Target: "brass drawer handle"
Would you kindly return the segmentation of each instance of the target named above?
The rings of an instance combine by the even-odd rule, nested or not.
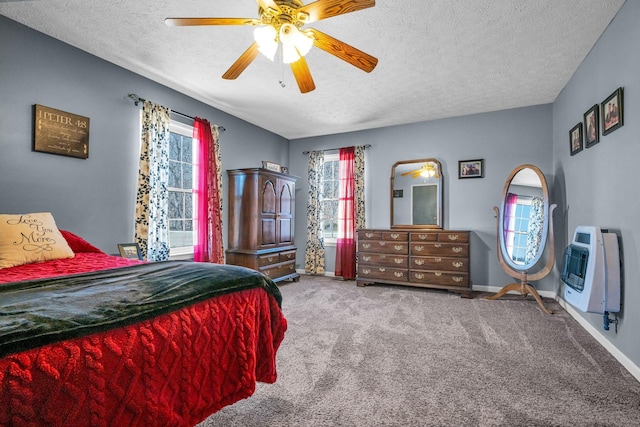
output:
[[[434,261],[439,263],[442,262],[442,258],[438,257],[437,257],[433,259],[435,260]]]
[[[401,245],[394,245],[394,249],[398,251],[399,251],[403,249],[403,246]]]
[[[452,252],[459,253],[460,253],[464,250],[463,249],[462,247],[454,247],[453,249],[452,247]]]
[[[368,249],[372,246],[368,243],[363,243],[363,248]]]
[[[421,246],[415,246],[415,250],[420,252],[424,251],[424,246],[419,245]]]
[[[386,244],[386,242],[385,241],[381,241],[379,242],[380,246],[385,246]]]
[[[394,276],[398,278],[400,278],[404,276],[404,273],[402,272],[394,272]]]
[[[414,262],[415,264],[420,266],[424,265],[425,261],[421,259],[415,259]]]
[[[420,280],[424,279],[425,275],[420,273],[416,273],[415,276],[416,278]]]
[[[273,262],[274,258],[273,257],[269,257],[266,259],[270,262]]]
[[[372,238],[374,235],[374,233],[365,233],[365,236],[368,238]]]
[[[464,281],[464,277],[456,276],[455,275],[452,279],[454,282],[459,283],[463,282]]]
[[[384,272],[387,270],[385,268],[381,267],[379,269],[380,272]]]
[[[370,261],[371,259],[371,257],[369,256],[364,256],[362,257],[363,261]]]
[[[434,272],[434,275],[437,277],[439,277],[443,274],[440,272]]]
[[[294,265],[292,264],[290,265],[289,266],[289,270],[293,270],[294,269]]]
[[[369,269],[362,269],[362,273],[366,275],[367,275],[371,273],[371,270]]]
[[[454,234],[449,234],[451,235],[448,235],[449,240],[454,241],[458,240],[459,236]]]
[[[457,268],[459,268],[463,267],[464,263],[462,262],[453,262],[452,265]]]
[[[271,272],[271,271],[268,270],[263,273],[267,276],[270,276]]]
[[[404,260],[401,258],[394,258],[394,262],[397,264],[402,264]]]
[[[441,248],[442,246],[443,245],[439,243],[435,243],[434,246],[436,248]]]
[[[423,240],[427,239],[428,235],[426,234],[420,234],[418,235],[419,239]]]
[[[393,233],[389,236],[393,239],[398,239],[400,235],[396,233]]]

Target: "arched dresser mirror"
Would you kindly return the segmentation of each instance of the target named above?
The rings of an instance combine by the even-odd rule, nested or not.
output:
[[[488,299],[496,299],[511,291],[519,292],[524,296],[531,294],[546,313],[553,314],[544,304],[537,291],[529,282],[542,279],[551,271],[554,261],[554,247],[552,214],[557,205],[549,205],[548,187],[544,175],[535,165],[524,164],[515,168],[507,178],[502,194],[500,207],[494,207],[497,217],[497,235],[498,257],[501,267],[512,277],[520,280],[520,283],[510,283]],[[543,256],[547,243],[549,247],[548,258],[544,266],[538,271],[533,271]]]
[[[443,181],[441,163],[433,157],[415,160],[399,161],[392,166],[390,199],[391,215],[391,228],[443,228]]]

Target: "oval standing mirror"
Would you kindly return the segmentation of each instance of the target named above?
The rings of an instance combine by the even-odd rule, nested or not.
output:
[[[504,258],[511,267],[517,270],[529,270],[537,263],[541,256],[545,245],[548,225],[548,220],[545,207],[548,206],[548,191],[544,176],[535,166],[523,165],[514,170],[506,183],[501,200],[501,211],[499,215],[500,223],[499,227],[500,247]]]
[[[548,188],[544,175],[535,165],[525,164],[515,168],[507,179],[502,194],[500,207],[494,207],[497,217],[497,235],[498,257],[501,267],[512,277],[520,279],[520,283],[512,283],[505,286],[497,293],[487,299],[496,299],[510,291],[518,291],[524,296],[531,294],[545,312],[552,314],[545,306],[536,290],[529,282],[543,278],[550,272],[554,262],[553,245],[552,213],[557,205],[549,205]],[[545,266],[535,273],[531,272],[543,255],[547,241],[547,235],[550,242],[548,259]]]
[[[390,202],[391,212],[391,228],[442,228],[443,220],[443,204],[442,200],[443,182],[442,171],[440,162],[433,158],[399,161],[392,166],[391,181],[391,198]]]

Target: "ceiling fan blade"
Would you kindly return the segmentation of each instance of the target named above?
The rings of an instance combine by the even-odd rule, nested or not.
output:
[[[258,5],[265,10],[269,9],[269,8],[273,9],[277,11],[280,11],[280,7],[276,4],[274,0],[257,0]]]
[[[262,25],[262,20],[251,18],[166,18],[164,23],[168,26],[202,26],[225,25]]]
[[[413,174],[417,172],[417,170],[412,170],[401,174],[401,176],[405,176],[411,174]]]
[[[223,79],[232,80],[237,78],[256,57],[259,54],[258,45],[255,41],[234,63],[222,76]]]
[[[293,74],[298,84],[301,93],[307,93],[315,89],[315,85],[306,61],[304,57],[301,57],[300,59],[290,64]]]
[[[314,39],[314,45],[323,50],[337,57],[366,72],[371,72],[376,66],[378,62],[378,59],[358,49],[330,36],[315,29],[311,28],[305,31],[312,32]]]
[[[310,15],[306,23],[309,23],[339,15],[353,12],[375,6],[375,0],[318,0],[297,9]]]

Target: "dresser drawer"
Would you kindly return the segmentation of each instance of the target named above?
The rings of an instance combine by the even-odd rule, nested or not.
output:
[[[280,258],[279,253],[275,252],[276,253],[271,253],[263,255],[259,255],[258,258],[258,263],[259,267],[268,266],[274,264],[276,264],[280,262]]]
[[[408,241],[408,232],[407,232],[406,232],[384,231],[386,232],[382,232],[382,239],[380,240],[391,241],[404,241],[404,242]]]
[[[449,231],[447,232],[438,232],[438,242],[464,243],[469,243],[469,232],[461,232]]]
[[[265,267],[260,269],[259,271],[267,276],[272,279],[273,279],[295,273],[295,261],[289,261],[291,262],[282,263],[272,266]]]
[[[413,232],[411,233],[410,234],[410,241],[415,242],[433,242],[438,241],[438,232]]]
[[[291,250],[289,251],[284,251],[280,253],[279,258],[281,262],[290,261],[295,261],[296,255],[296,250]]]
[[[404,269],[376,266],[358,265],[358,278],[363,279],[375,279],[397,281],[401,281],[405,282],[408,281],[408,270]]]
[[[373,230],[360,230],[357,232],[358,238],[358,240],[382,240],[382,233],[381,231]]]
[[[381,266],[401,268],[408,268],[408,256],[406,255],[383,254],[369,253],[363,253],[358,254],[358,260],[359,264],[364,265],[375,266]]]
[[[411,242],[411,255],[437,255],[457,257],[468,257],[469,249],[468,243],[442,243],[438,242],[434,243],[417,243]]]
[[[410,256],[410,268],[420,270],[433,270],[469,273],[469,264],[467,258],[443,257],[422,257]]]
[[[397,254],[408,254],[408,242],[399,242],[381,241],[366,240],[362,241],[358,241],[358,251],[361,252],[374,253]]]
[[[468,273],[455,273],[436,271],[410,270],[410,281],[418,283],[449,286],[453,286],[468,287],[469,282]]]

